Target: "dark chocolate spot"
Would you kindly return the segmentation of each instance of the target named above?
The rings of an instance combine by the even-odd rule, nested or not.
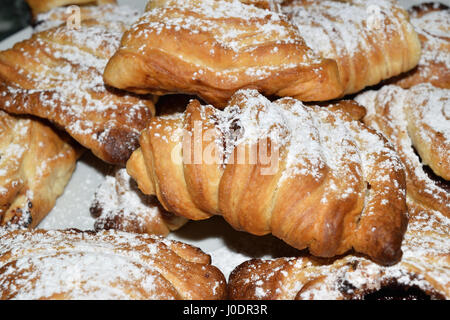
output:
[[[366,294],[363,298],[365,300],[379,300],[383,301],[402,300],[431,300],[432,297],[419,288],[414,286],[404,286],[396,284],[393,284],[386,286],[377,291],[370,293]]]

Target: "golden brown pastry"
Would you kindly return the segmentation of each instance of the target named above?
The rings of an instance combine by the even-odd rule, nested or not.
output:
[[[139,18],[139,10],[134,10],[125,6],[120,6],[112,4],[107,4],[95,6],[92,5],[79,7],[79,16],[80,20],[78,22],[74,15],[78,13],[78,12],[69,10],[65,7],[58,7],[44,13],[38,14],[35,19],[34,32],[40,32],[63,24],[70,27],[71,26],[76,27],[76,23],[94,19],[94,20],[105,21],[121,21],[130,24]]]
[[[281,11],[289,17],[290,22],[297,26],[300,34],[304,39],[307,45],[314,50],[316,54],[337,61],[340,77],[344,87],[344,94],[351,94],[412,69],[417,65],[421,52],[420,42],[417,35],[409,21],[408,13],[398,4],[397,0],[348,0],[340,1],[318,0],[292,0],[281,3]]]
[[[61,195],[73,172],[79,152],[72,144],[58,135],[53,129],[39,121],[29,118],[19,118],[0,111],[0,226],[17,227],[35,227],[48,214],[55,204],[57,198]]]
[[[282,300],[297,299],[324,299],[328,300],[343,299],[433,299],[450,299],[450,220],[437,211],[424,208],[412,201],[408,201],[409,211],[409,220],[408,227],[402,247],[403,253],[402,260],[394,266],[384,267],[370,261],[361,256],[351,255],[333,260],[318,259],[307,255],[296,257],[267,260],[256,259],[245,262],[236,268],[229,277],[229,298],[234,299],[278,299]]]
[[[93,232],[82,232],[74,229],[62,231],[46,231],[42,230],[5,232],[0,230],[0,299],[23,299],[27,300],[46,299],[69,299],[73,300],[110,299],[143,300],[156,299],[224,299],[226,294],[226,284],[223,274],[211,264],[210,256],[204,253],[199,249],[183,243],[165,240],[161,238],[113,231]]]
[[[406,91],[396,86],[386,86],[378,91],[370,91],[357,97],[357,101],[366,106],[367,114],[364,119],[366,123],[381,130],[393,143],[406,167],[409,216],[408,228],[402,248],[403,256],[399,263],[390,267],[383,267],[357,255],[352,255],[332,260],[319,259],[306,255],[299,257],[285,258],[265,261],[257,259],[246,262],[239,266],[232,272],[229,282],[230,299],[429,299],[450,299],[450,222],[448,214],[450,202],[444,186],[440,186],[427,176],[422,167],[419,157],[414,153],[413,146],[422,154],[432,157],[436,166],[447,166],[449,152],[448,143],[443,138],[449,134],[448,101],[448,90],[435,88],[428,84],[423,84]],[[442,162],[436,160],[440,155]]]
[[[443,88],[450,89],[450,10],[448,6],[436,2],[422,4],[418,6],[414,6],[409,10],[411,14],[411,22],[419,36],[422,46],[422,53],[418,67],[405,74],[400,75],[390,82],[404,88],[408,88],[421,83],[432,83],[434,86]]]
[[[151,2],[146,13],[124,35],[120,48],[108,63],[104,75],[105,82],[114,87],[138,93],[150,93],[158,95],[173,93],[195,94],[218,107],[224,107],[236,90],[243,88],[254,88],[267,95],[290,96],[309,101],[334,99],[342,94],[342,88],[336,64],[333,60],[323,59],[308,48],[295,27],[287,22],[286,18],[277,13],[241,3],[237,0],[193,0],[181,1],[168,0]]]
[[[155,197],[144,195],[138,188],[135,181],[128,175],[125,168],[115,168],[110,175],[107,175],[104,182],[99,186],[95,193],[94,200],[90,209],[92,215],[96,218],[95,225],[95,230],[112,229],[129,232],[154,234],[163,236],[167,236],[169,232],[177,229],[184,225],[187,221],[185,218],[179,217],[164,210]]]
[[[352,248],[368,255],[380,263],[389,264],[397,261],[401,255],[400,246],[406,225],[405,181],[403,167],[396,153],[380,134],[353,119],[362,107],[349,103],[329,109],[316,106],[306,106],[296,99],[286,98],[271,102],[254,90],[240,90],[233,97],[223,112],[211,106],[202,106],[196,99],[191,102],[184,113],[154,118],[140,137],[141,148],[134,152],[127,164],[128,173],[135,179],[143,193],[156,196],[168,211],[193,220],[207,219],[212,215],[221,215],[236,229],[259,235],[272,234],[298,249],[308,248],[313,255],[328,257],[343,254]],[[345,112],[353,108],[358,112]]]
[[[138,97],[105,87],[102,77],[104,66],[117,48],[123,31],[130,21],[122,21],[123,15],[116,20],[112,19],[83,21],[81,29],[68,28],[64,26],[33,34],[32,38],[18,43],[11,49],[0,52],[0,108],[12,113],[21,114],[29,114],[47,119],[64,129],[78,142],[89,149],[99,158],[112,164],[124,164],[137,146],[140,132],[154,113],[154,105],[150,98]],[[129,13],[134,16],[133,11]]]
[[[446,89],[435,88],[430,84],[421,84],[408,89],[404,89],[392,85],[383,87],[377,91],[368,91],[358,96],[356,100],[368,110],[364,120],[368,125],[383,132],[395,147],[406,169],[407,192],[410,197],[427,208],[439,211],[450,218],[450,188],[448,188],[450,177],[450,90]],[[430,167],[436,176],[441,177],[443,181],[436,181],[426,173],[425,165]]]
[[[111,4],[115,4],[117,0],[26,0],[31,9],[34,16],[38,14],[46,12],[58,7],[73,5],[78,5],[82,6],[87,5],[91,5],[96,4],[94,5]]]

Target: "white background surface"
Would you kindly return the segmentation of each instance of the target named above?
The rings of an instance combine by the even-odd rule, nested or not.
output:
[[[204,251],[212,256],[213,263],[228,277],[229,272],[240,263],[251,258],[269,258],[297,253],[296,251],[272,236],[258,237],[236,231],[226,224],[221,217],[215,217],[206,221],[190,222],[178,231],[171,234],[168,238],[179,240],[199,247]],[[93,228],[94,219],[90,216],[89,209],[96,188],[103,181],[107,166],[88,152],[78,163],[76,170],[63,195],[58,199],[55,207],[38,227],[47,229],[76,228],[83,230],[88,230]],[[0,51],[10,47],[15,43],[26,38],[31,35],[31,28],[27,28],[0,43]],[[141,10],[145,7],[147,0],[119,0],[119,4],[126,4]],[[424,1],[409,1],[405,0],[400,2],[405,8]],[[450,0],[441,0],[440,2],[450,5]]]

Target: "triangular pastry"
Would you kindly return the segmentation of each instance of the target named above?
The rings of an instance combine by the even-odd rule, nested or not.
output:
[[[109,62],[104,74],[105,83],[114,87],[137,93],[150,93],[158,95],[173,93],[196,94],[206,101],[218,107],[224,107],[229,99],[238,89],[245,88],[257,89],[266,95],[290,96],[309,101],[334,99],[342,94],[342,88],[336,64],[333,60],[327,60],[316,54],[307,46],[294,26],[287,21],[285,17],[275,12],[242,3],[237,0],[195,0],[177,1],[176,0],[150,2],[147,12],[124,35],[120,48]]]

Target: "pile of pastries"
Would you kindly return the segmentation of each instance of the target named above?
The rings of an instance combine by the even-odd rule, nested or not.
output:
[[[450,9],[442,3],[429,3],[405,9],[395,0],[150,0],[143,14],[109,1],[28,1],[33,14],[34,34],[0,54],[0,299],[450,299]],[[297,255],[271,259],[252,259],[237,266],[228,278],[212,263],[210,255],[193,246],[165,238],[172,230],[219,215],[234,229],[258,236],[270,234],[299,251]],[[94,230],[42,230],[38,225],[53,208],[84,152],[90,152],[112,168],[95,194],[90,213],[96,218]]]

